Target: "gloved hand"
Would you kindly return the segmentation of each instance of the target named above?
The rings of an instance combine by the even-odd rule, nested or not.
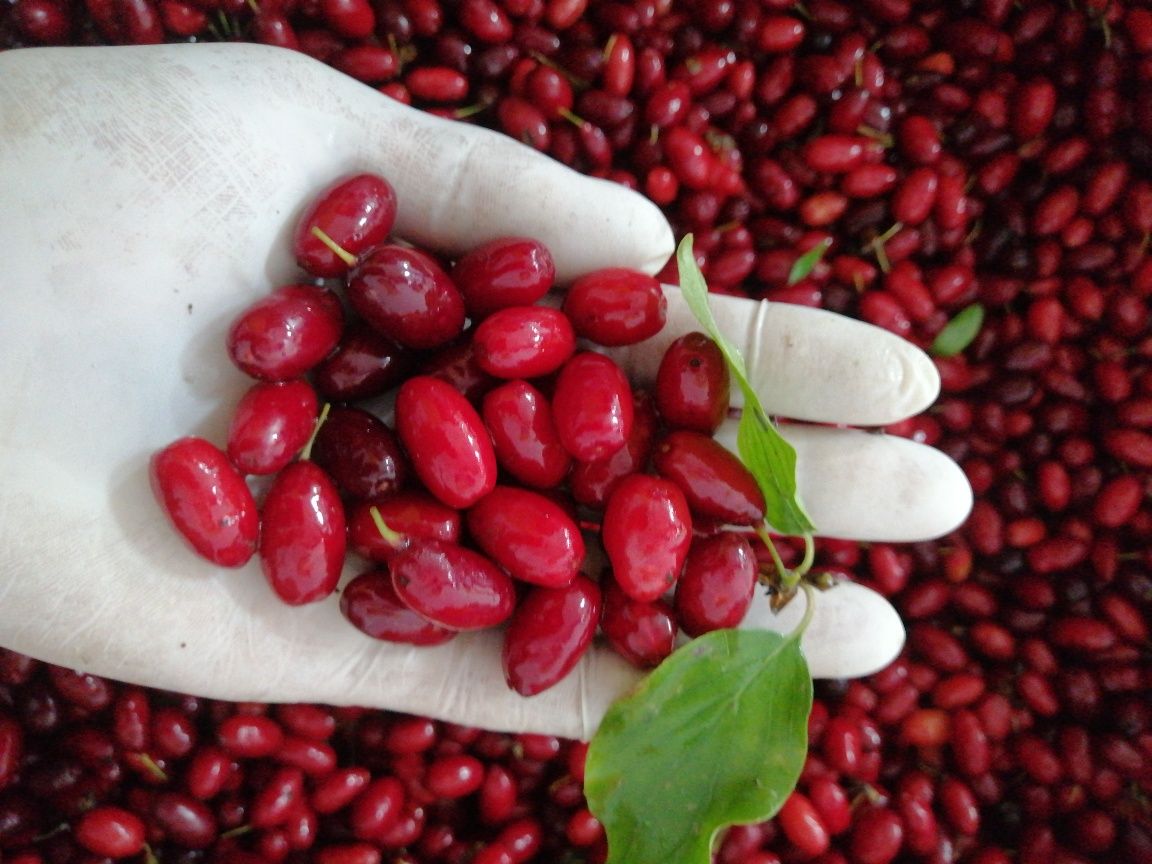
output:
[[[154,503],[147,477],[148,456],[177,437],[196,433],[222,444],[230,411],[249,382],[227,361],[223,333],[240,309],[296,275],[287,237],[306,200],[337,176],[370,169],[389,177],[400,199],[396,234],[449,254],[501,235],[533,235],[552,248],[561,282],[598,267],[625,265],[656,273],[674,248],[670,228],[655,206],[617,185],[584,177],[498,134],[418,113],[298,53],[255,45],[216,45],[20,50],[0,54],[0,241],[5,299],[0,334],[0,644],[48,661],[143,685],[225,699],[372,705],[492,728],[589,737],[609,704],[639,676],[608,649],[594,649],[569,678],[544,694],[525,700],[504,686],[497,633],[469,634],[438,648],[411,648],[372,641],[342,620],[336,598],[301,609],[277,602],[254,563],[240,570],[214,570],[186,549]],[[821,422],[879,424],[922,411],[938,393],[936,370],[922,353],[883,331],[824,312],[717,298],[717,315],[746,354],[769,411]],[[909,442],[850,430],[789,428],[799,451],[801,495],[821,533],[864,539],[920,539],[947,533],[966,516],[972,495],[959,469],[939,453]],[[890,605],[864,589],[844,586],[822,594],[804,645],[815,674],[834,677],[864,674],[885,665],[900,648],[904,633]],[[801,598],[776,619],[760,603],[749,619],[786,631],[804,610]],[[664,339],[696,327],[670,290],[671,320]],[[657,347],[631,349],[628,364],[649,375]]]

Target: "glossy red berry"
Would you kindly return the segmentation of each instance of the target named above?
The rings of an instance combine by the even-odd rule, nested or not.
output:
[[[697,636],[713,630],[738,626],[745,616],[752,601],[757,578],[757,561],[749,541],[736,532],[723,532],[710,537],[698,537],[693,540],[675,595],[675,610],[682,628],[689,636]]]
[[[692,534],[692,520],[685,496],[677,486],[669,480],[644,474],[634,474],[621,480],[609,497],[602,524],[602,541],[618,584],[630,598],[644,602],[654,601],[675,585],[687,555]]]
[[[671,605],[661,597],[649,602],[635,600],[625,594],[614,579],[608,578],[603,588],[603,607],[600,624],[602,632],[617,653],[640,669],[654,668],[674,651],[678,627],[676,616]]]
[[[311,451],[311,459],[325,471],[344,496],[367,499],[381,497],[398,490],[407,482],[410,469],[395,434],[383,421],[366,410],[352,407],[333,407],[317,432]]]
[[[656,279],[640,272],[623,268],[607,268],[581,277],[572,284],[566,293],[563,307],[578,335],[604,346],[617,346],[633,344],[655,335],[662,329],[667,316],[667,302],[660,284]]]
[[[367,255],[348,279],[347,296],[352,306],[370,325],[402,346],[418,349],[431,349],[448,343],[463,331],[466,315],[462,296],[448,275],[431,256],[409,247],[390,244],[378,247]]]
[[[571,357],[575,350],[575,334],[567,316],[558,310],[542,306],[517,306],[498,310],[481,322],[472,337],[477,365],[487,373],[501,379],[536,378],[553,373]]]
[[[555,266],[551,255],[545,246],[536,240],[512,237],[496,239],[470,250],[457,261],[450,274],[463,295],[469,315],[474,319],[482,319],[496,310],[513,306],[533,305],[551,289],[555,278]]]
[[[351,507],[347,518],[349,543],[353,550],[372,561],[386,562],[395,554],[412,543],[427,539],[435,539],[456,542],[460,535],[461,519],[458,511],[445,505],[423,491],[403,491],[375,501],[361,501]],[[389,533],[382,534],[376,522],[376,517],[383,521]]]
[[[298,378],[321,362],[338,345],[343,325],[343,312],[338,298],[330,291],[311,285],[289,285],[280,288],[248,307],[232,324],[227,337],[228,352],[234,363],[247,374],[257,379],[274,381]]]
[[[312,379],[315,388],[326,400],[346,402],[367,398],[381,394],[402,382],[413,370],[413,359],[410,353],[392,340],[358,320],[349,324],[337,348],[313,370]]]
[[[502,662],[507,682],[512,689],[524,696],[532,696],[554,685],[569,673],[586,651],[596,630],[600,608],[600,591],[595,582],[580,574],[569,585],[559,588],[533,587],[521,600],[507,626],[502,653]]]
[[[568,485],[574,499],[581,504],[602,508],[606,505],[609,495],[619,481],[630,474],[643,470],[648,463],[656,433],[657,419],[653,401],[646,390],[634,393],[634,415],[633,424],[624,447],[605,457],[574,464],[568,478]]]
[[[436,645],[449,641],[457,632],[437,625],[411,609],[398,597],[390,574],[386,571],[369,571],[354,578],[342,590],[340,604],[341,612],[357,629],[374,638],[394,642],[418,645]]]
[[[137,854],[143,849],[145,838],[145,824],[137,815],[121,807],[103,805],[89,810],[82,815],[74,828],[74,837],[79,845],[95,855],[116,859],[124,858]]]
[[[314,428],[318,407],[317,394],[305,380],[298,379],[284,382],[259,382],[248,390],[237,405],[229,427],[227,449],[229,458],[241,473],[261,475],[275,473],[291,462],[308,441]]]
[[[561,484],[572,464],[572,458],[561,443],[553,420],[551,404],[542,392],[527,381],[510,381],[488,392],[483,398],[481,416],[490,434],[498,465],[521,484],[540,489],[550,489]]]
[[[475,543],[514,578],[533,584],[557,588],[569,584],[577,574],[584,558],[585,546],[578,525],[558,503],[539,493],[509,485],[497,485],[493,491],[476,503],[469,511],[466,518],[469,533]]]
[[[263,572],[273,590],[286,604],[299,605],[318,601],[330,595],[338,582],[345,556],[346,538],[344,510],[336,486],[323,470],[310,461],[294,462],[278,474],[266,497],[261,514],[260,559]]]
[[[464,508],[471,506],[495,487],[497,476],[496,458],[490,437],[478,413],[462,394],[444,381],[428,376],[415,376],[400,386],[396,401],[396,430],[409,456],[413,469],[428,490],[441,501],[451,507]]]
[[[634,403],[629,381],[618,365],[608,357],[592,352],[579,352],[561,368],[553,394],[553,416],[560,441],[572,456],[583,462],[606,457],[624,447],[631,431],[634,417]]]
[[[301,216],[293,235],[293,250],[298,264],[311,275],[328,278],[342,276],[350,270],[350,265],[313,232],[314,227],[323,232],[338,246],[351,256],[358,257],[386,240],[395,222],[397,201],[394,189],[384,178],[371,174],[360,174],[338,180],[319,193]]]
[[[238,567],[246,563],[256,551],[259,531],[259,520],[255,501],[243,478],[221,450],[202,438],[187,437],[174,442],[153,456],[150,462],[150,480],[156,497],[172,524],[198,554],[219,566]]]
[[[395,556],[390,565],[396,593],[405,604],[429,620],[443,627],[455,630],[479,629],[500,624],[510,616],[516,603],[515,588],[511,578],[485,556],[465,547],[443,541],[429,540],[411,546]]]
[[[652,461],[658,473],[672,481],[683,491],[694,515],[718,520],[732,525],[756,525],[764,519],[765,501],[756,479],[737,456],[711,437],[697,432],[678,430],[670,433],[657,443]]]
[[[663,356],[658,370],[654,391],[657,408],[662,418],[672,427],[692,430],[710,435],[715,432],[727,415],[730,398],[730,375],[726,361],[715,342],[704,333],[694,332],[680,337],[671,343]]]

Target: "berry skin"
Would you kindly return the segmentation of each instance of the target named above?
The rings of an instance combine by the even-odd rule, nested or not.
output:
[[[730,398],[730,375],[726,361],[715,342],[703,333],[692,332],[678,338],[666,350],[658,369],[654,392],[657,408],[662,418],[672,427],[692,430],[710,435],[715,432],[727,414]]]
[[[338,298],[330,291],[311,285],[289,285],[280,288],[248,307],[232,324],[227,337],[227,349],[235,365],[247,374],[260,380],[275,381],[298,378],[324,360],[340,341],[343,324],[343,312]]]
[[[595,582],[580,574],[567,586],[560,588],[535,587],[530,590],[519,603],[506,629],[502,654],[502,661],[506,679],[510,687],[523,696],[532,696],[554,685],[568,674],[583,655],[591,641],[596,629],[600,611],[600,591]]]
[[[150,462],[150,477],[154,494],[172,523],[195,552],[215,564],[226,567],[239,567],[246,563],[256,551],[259,531],[259,522],[256,503],[243,478],[218,448],[201,438],[186,437],[171,444],[153,456]]]
[[[261,475],[273,474],[285,467],[306,444],[314,428],[318,407],[317,394],[306,381],[299,379],[285,382],[259,382],[247,391],[238,404],[229,428],[227,450],[229,458],[241,473]]]
[[[463,298],[451,279],[431,256],[417,250],[397,245],[384,245],[376,248],[361,262],[348,280],[347,291],[350,304],[372,327],[402,346],[415,349],[430,349],[444,345],[463,332],[466,316]]]
[[[488,392],[482,400],[481,415],[491,436],[498,465],[521,484],[539,489],[549,489],[560,485],[571,468],[572,458],[560,442],[553,419],[551,404],[541,391],[526,381],[510,381]]]
[[[735,454],[709,436],[696,432],[682,430],[669,433],[656,445],[652,463],[659,474],[673,481],[684,493],[694,515],[736,525],[756,525],[764,519],[765,501],[756,479]]]
[[[269,583],[281,600],[290,605],[300,605],[322,600],[335,590],[343,566],[346,543],[345,516],[336,486],[323,470],[311,461],[294,462],[278,474],[265,500],[261,516],[260,557],[262,569]]]
[[[733,532],[722,532],[714,536],[694,538],[685,563],[684,571],[678,583],[674,602],[680,625],[687,634],[694,637],[713,630],[739,626],[751,603],[756,585],[757,563],[753,550],[747,539]]]
[[[490,492],[496,486],[497,466],[492,442],[480,416],[463,395],[448,383],[429,376],[416,376],[405,382],[399,389],[396,401],[396,431],[408,454],[415,473],[433,495],[448,506],[462,509],[470,506]]]
[[[450,273],[463,295],[469,315],[474,319],[482,319],[499,309],[534,304],[551,289],[555,278],[555,264],[546,247],[536,240],[512,237],[494,240],[469,251],[458,260]]]
[[[468,531],[475,543],[512,576],[521,581],[552,588],[564,587],[574,579],[584,559],[585,547],[578,525],[559,504],[541,494],[511,486],[498,485],[494,490],[475,504],[466,516]]]
[[[568,318],[563,312],[543,306],[519,306],[498,310],[479,324],[472,338],[477,363],[482,370],[495,377],[503,379],[536,378],[553,373],[571,357],[575,350],[575,334]]]
[[[369,571],[356,577],[342,589],[340,604],[341,612],[359,630],[376,639],[418,645],[437,645],[448,641],[456,635],[455,631],[444,628],[428,620],[404,604],[397,595],[390,574],[385,571]]]
[[[624,268],[607,268],[586,275],[575,281],[566,292],[563,309],[570,319],[578,335],[604,346],[620,346],[634,344],[655,335],[663,328],[667,313],[667,302],[659,282],[651,276]]]
[[[502,623],[511,615],[516,603],[515,587],[511,578],[486,557],[463,546],[436,540],[428,540],[411,546],[395,556],[390,565],[396,593],[407,606],[442,627],[455,630],[481,629]]]
[[[602,541],[618,584],[628,597],[643,602],[654,601],[675,585],[687,555],[692,534],[692,518],[683,492],[671,481],[650,475],[634,474],[621,480],[609,498],[603,517]]]
[[[81,816],[74,830],[74,836],[79,845],[95,855],[116,859],[124,858],[137,854],[143,849],[145,838],[145,826],[143,821],[132,812],[116,806],[101,806],[87,811]]]
[[[614,649],[629,662],[641,669],[654,668],[674,650],[678,627],[676,617],[671,605],[661,597],[649,603],[634,600],[624,593],[614,580],[607,578],[604,589],[603,608],[600,624],[601,630]]]
[[[590,352],[581,352],[572,357],[560,370],[553,395],[553,416],[560,441],[573,457],[581,461],[589,461],[606,457],[624,447],[630,434],[634,418],[634,402],[628,379],[618,365],[606,356]]]
[[[311,231],[317,227],[349,255],[358,256],[384,242],[391,231],[396,218],[397,202],[394,189],[384,178],[371,174],[360,174],[336,181],[316,196],[300,218],[293,236],[293,250],[298,264],[311,275],[324,278],[344,276],[349,270],[349,264]]]

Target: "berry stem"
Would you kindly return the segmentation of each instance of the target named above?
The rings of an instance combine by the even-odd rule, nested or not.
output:
[[[325,231],[317,226],[312,226],[311,233],[314,236],[350,267],[354,267],[358,263],[358,258],[350,253],[333,240]]]
[[[309,460],[311,456],[311,451],[319,431],[322,426],[327,419],[330,411],[330,403],[325,403],[322,407],[314,428],[308,440],[300,452],[299,459],[303,461]]]
[[[400,548],[404,545],[405,537],[392,529],[387,525],[379,511],[378,507],[374,506],[369,508],[369,513],[375,526],[383,539],[392,546]]]

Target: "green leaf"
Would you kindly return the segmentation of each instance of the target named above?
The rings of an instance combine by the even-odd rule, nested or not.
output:
[[[692,253],[692,234],[684,237],[677,250],[680,288],[687,304],[701,325],[721,350],[744,397],[744,407],[738,430],[738,452],[743,462],[756,478],[766,500],[766,518],[773,528],[786,534],[800,535],[809,534],[815,530],[798,497],[796,482],[796,456],[794,448],[781,436],[763,408],[749,378],[741,353],[719,329],[709,306],[707,285]]]
[[[812,705],[812,679],[799,646],[799,632],[786,636],[763,630],[718,630],[700,637],[674,652],[628,696],[614,703],[590,743],[585,770],[585,793],[591,810],[606,828],[610,864],[708,864],[718,831],[730,825],[762,821],[775,815],[795,786],[807,755],[807,719]]]
[[[949,357],[959,354],[973,341],[979,332],[983,323],[985,311],[981,304],[977,303],[965,308],[955,315],[937,335],[930,348],[930,352],[936,356]]]
[[[831,238],[825,238],[822,242],[813,247],[797,259],[790,270],[787,280],[787,285],[792,286],[807,277],[821,260],[831,245]]]

